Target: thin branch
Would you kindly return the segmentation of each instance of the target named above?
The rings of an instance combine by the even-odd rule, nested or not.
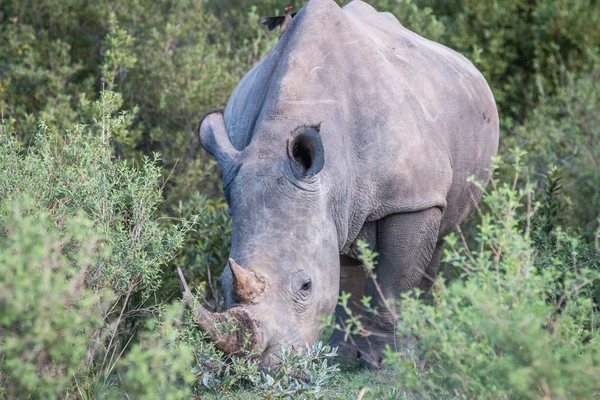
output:
[[[532,201],[531,194],[531,190],[527,190],[527,202],[526,221],[525,236],[528,237],[530,236],[531,220],[531,205]],[[527,187],[529,187],[530,182],[529,171],[528,169],[526,174],[527,180]]]
[[[112,344],[117,334],[118,327],[123,317],[128,301],[133,290],[135,277],[129,285],[128,291],[126,296],[118,318],[115,325],[111,338],[107,347],[107,351],[104,356],[101,366],[100,370],[104,370],[105,363],[111,348],[112,348]]]
[[[210,288],[211,294],[215,302],[214,310],[218,311],[218,294],[213,285],[210,267],[207,263],[206,265],[207,275],[208,279],[207,280],[209,288]]]

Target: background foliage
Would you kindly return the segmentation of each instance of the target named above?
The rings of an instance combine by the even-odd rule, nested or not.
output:
[[[204,371],[215,380],[205,384],[191,371],[210,360],[220,366],[221,357],[177,325],[186,318],[180,309],[167,306],[178,295],[173,270],[178,266],[185,270],[200,300],[216,310],[223,306],[215,282],[228,254],[230,226],[216,163],[198,147],[195,126],[205,112],[224,105],[237,82],[278,40],[256,24],[259,16],[274,14],[289,4],[271,0],[249,3],[232,0],[132,0],[127,2],[71,0],[3,0],[0,4],[0,370],[0,397],[47,397],[150,396],[158,390],[166,397],[202,396],[203,390],[226,393],[227,376]],[[549,305],[569,283],[581,278],[580,265],[597,272],[600,195],[600,53],[600,1],[504,0],[482,2],[473,0],[371,0],[376,9],[393,12],[406,27],[453,48],[470,58],[485,76],[495,94],[501,118],[501,155],[509,157],[509,149],[519,148],[519,176],[513,188],[514,171],[499,169],[498,184],[509,182],[511,193],[494,189],[488,199],[494,212],[473,217],[462,229],[471,248],[491,239],[489,229],[509,220],[504,246],[517,257],[525,257],[532,270],[541,271],[524,303],[537,311],[522,318],[554,318]],[[461,350],[490,320],[481,310],[461,307],[490,292],[469,293],[474,284],[493,285],[486,274],[465,274],[464,250],[453,246],[445,268],[457,286],[442,282],[436,292],[437,309],[413,309],[431,316],[425,322],[413,321],[427,346],[445,345]],[[558,342],[542,328],[531,328],[521,344],[536,354],[546,349],[555,359],[533,358],[518,366],[520,372],[550,380],[555,372],[598,367],[593,341],[567,322]],[[456,363],[460,355],[438,348],[437,369],[404,372],[420,378],[410,389],[441,393],[454,390],[469,397],[488,387],[471,363],[472,382],[457,382],[439,372],[466,365]],[[584,315],[597,315],[598,289],[583,287],[575,309],[582,327]],[[465,325],[465,342],[440,340],[428,335],[448,320]],[[523,278],[511,268],[522,261],[508,257],[495,263],[506,271],[507,294],[527,287],[513,284]],[[529,389],[540,380],[518,381],[519,391],[500,386],[492,397],[537,397]],[[524,189],[522,204],[539,204],[535,214],[501,205]],[[512,353],[488,343],[485,362],[501,364],[507,360],[488,356]],[[574,381],[555,380],[550,393],[560,398]],[[488,306],[503,311],[509,304],[506,296],[491,296]],[[475,270],[484,271],[493,255],[479,251]],[[536,369],[541,360],[549,367],[558,361],[562,367],[550,370]],[[563,354],[557,346],[565,341],[575,344]],[[515,346],[510,335],[497,337]],[[434,378],[451,386],[434,386]]]

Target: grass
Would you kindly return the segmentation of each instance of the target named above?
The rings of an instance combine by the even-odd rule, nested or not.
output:
[[[378,399],[383,398],[388,399],[410,399],[414,398],[402,389],[401,380],[397,373],[391,370],[372,371],[355,368],[350,368],[341,371],[328,383],[322,393],[322,398],[330,400],[363,399]],[[234,400],[263,400],[264,396],[257,392],[252,390],[236,390],[228,398]],[[206,399],[213,398],[207,395]]]

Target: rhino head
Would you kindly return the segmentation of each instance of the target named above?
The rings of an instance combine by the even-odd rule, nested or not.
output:
[[[222,170],[224,191],[232,218],[232,244],[229,260],[220,279],[228,310],[222,314],[204,314],[200,328],[207,332],[221,349],[230,353],[238,353],[243,346],[260,352],[267,364],[275,364],[274,355],[281,346],[299,346],[316,341],[321,333],[318,315],[330,315],[335,308],[339,285],[339,252],[337,231],[331,207],[331,195],[324,180],[325,153],[321,137],[320,123],[296,126],[277,121],[265,124],[258,129],[277,132],[272,135],[263,135],[268,140],[255,140],[242,150],[237,150],[231,142],[222,112],[212,112],[200,122],[199,133],[201,144],[218,162]],[[220,333],[213,321],[230,317],[239,328],[235,334]],[[242,343],[250,337],[250,343]]]

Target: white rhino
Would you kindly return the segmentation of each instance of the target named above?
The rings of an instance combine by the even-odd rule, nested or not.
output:
[[[492,157],[497,154],[499,125],[494,98],[483,76],[465,57],[440,44],[432,42],[404,28],[392,14],[378,12],[362,1],[353,1],[341,9],[331,0],[312,0],[295,16],[272,51],[248,72],[235,89],[225,109],[205,115],[198,130],[202,146],[218,160],[223,174],[223,189],[232,214],[232,237],[231,258],[220,279],[229,310],[219,315],[198,309],[198,323],[224,351],[239,352],[244,333],[252,333],[252,347],[260,351],[267,362],[282,345],[300,346],[317,341],[321,332],[318,316],[333,313],[340,290],[353,293],[356,302],[365,293],[380,310],[378,317],[363,316],[366,325],[373,334],[368,341],[358,339],[350,350],[368,364],[378,367],[385,345],[395,343],[393,321],[372,281],[365,279],[356,257],[355,243],[361,238],[379,253],[377,269],[378,284],[384,297],[398,299],[401,293],[420,288],[427,291],[436,277],[444,238],[465,219],[480,197],[480,191],[467,178],[486,182],[489,178]],[[213,320],[233,317],[242,327],[236,333],[220,333]],[[339,332],[331,340],[339,342]]]

